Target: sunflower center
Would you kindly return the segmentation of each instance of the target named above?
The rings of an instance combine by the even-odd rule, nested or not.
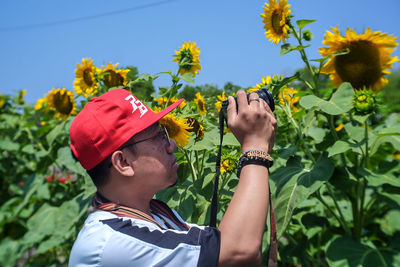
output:
[[[190,50],[189,49],[185,49],[181,51],[180,56],[181,54],[180,63],[181,67],[187,70],[190,70],[192,66],[191,63],[193,63],[193,56]]]
[[[89,87],[93,85],[94,82],[92,78],[91,77],[91,70],[89,69],[85,69],[83,72],[83,78],[87,86],[88,85]]]
[[[336,56],[334,64],[335,69],[341,79],[345,82],[350,82],[354,88],[359,89],[372,87],[380,78],[382,74],[379,51],[377,47],[369,41],[361,40],[362,41],[351,42],[342,48],[349,48],[350,52],[345,55]]]
[[[59,113],[66,114],[66,115],[70,114],[73,108],[73,104],[69,96],[65,94],[60,94],[62,93],[58,92],[54,95],[54,105],[56,109]]]
[[[104,77],[104,83],[108,88],[115,87],[121,85],[123,85],[124,81],[124,78],[119,74],[112,70],[110,70],[109,69],[108,74],[107,73]]]
[[[275,32],[279,34],[282,34],[283,32],[283,30],[280,24],[281,18],[281,16],[278,10],[277,10],[272,14],[271,18],[272,26]]]
[[[206,110],[204,101],[200,101],[202,100],[198,101],[198,106],[200,111],[205,111]]]

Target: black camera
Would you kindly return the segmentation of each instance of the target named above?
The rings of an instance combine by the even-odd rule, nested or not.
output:
[[[272,94],[265,88],[263,88],[254,92],[258,94],[259,98],[263,99],[269,106],[272,112],[274,111],[275,107],[275,106]],[[222,103],[222,107],[225,117],[226,119],[227,117],[227,113],[226,115],[227,108],[229,104],[228,100],[224,100]],[[250,93],[248,93],[247,95],[247,99],[249,102]],[[233,98],[235,99],[237,105],[237,97]]]

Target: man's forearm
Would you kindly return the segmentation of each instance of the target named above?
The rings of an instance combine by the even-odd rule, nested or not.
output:
[[[237,189],[227,210],[220,224],[219,228],[221,232],[221,244],[220,263],[225,257],[232,261],[237,260],[239,261],[244,260],[248,257],[258,257],[261,251],[262,241],[262,237],[265,229],[266,219],[268,212],[269,199],[268,176],[269,176],[267,167],[256,165],[246,165],[242,170],[240,180]],[[256,263],[258,259],[254,259]]]

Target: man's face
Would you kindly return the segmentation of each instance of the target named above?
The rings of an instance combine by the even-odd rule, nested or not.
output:
[[[135,176],[148,186],[155,189],[157,191],[161,190],[176,183],[177,179],[177,172],[178,166],[175,155],[173,153],[176,148],[176,143],[172,140],[169,141],[168,138],[158,124],[155,124],[135,136],[129,143],[136,143],[134,146],[134,159],[132,163],[134,166]]]

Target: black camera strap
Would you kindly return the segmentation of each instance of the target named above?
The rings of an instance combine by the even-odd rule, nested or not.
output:
[[[220,143],[218,153],[216,160],[216,175],[214,180],[213,193],[211,204],[211,208],[210,221],[209,225],[212,227],[216,227],[217,220],[218,198],[218,192],[219,182],[221,163],[221,159],[223,139],[224,131],[224,122],[226,122],[226,119],[224,115],[222,108],[219,113],[219,121]],[[276,231],[276,227],[275,216],[272,203],[270,187],[269,189],[269,197],[270,219],[270,243],[268,261],[268,267],[273,267],[277,266],[277,258],[278,248]]]

